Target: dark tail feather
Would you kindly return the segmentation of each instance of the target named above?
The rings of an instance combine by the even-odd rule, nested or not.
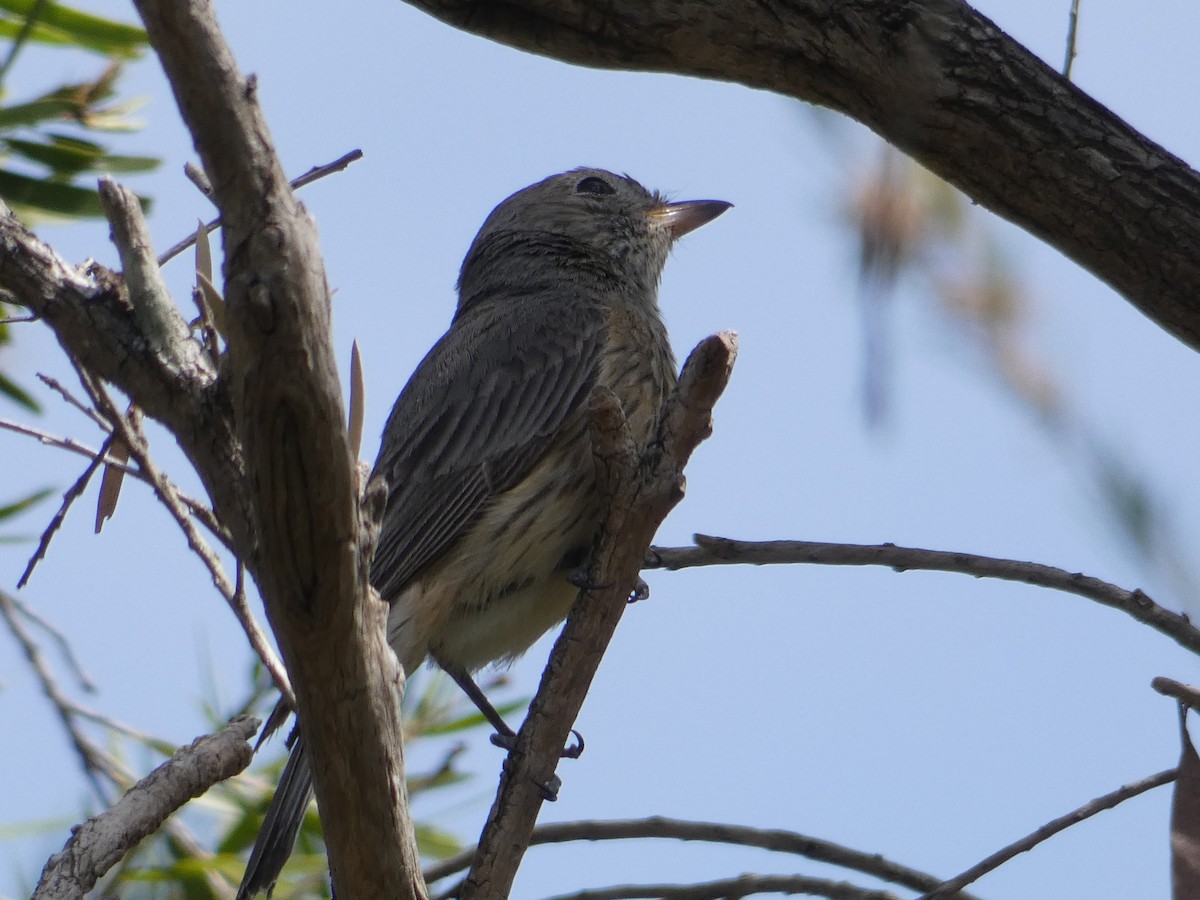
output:
[[[309,803],[313,795],[311,770],[302,736],[297,733],[290,757],[283,771],[274,796],[252,850],[237,896],[237,900],[251,900],[261,892],[271,890],[292,852]]]

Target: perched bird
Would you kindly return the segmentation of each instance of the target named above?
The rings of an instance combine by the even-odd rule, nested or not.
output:
[[[458,280],[459,301],[450,329],[427,354],[400,395],[387,422],[372,477],[386,480],[389,495],[369,578],[389,603],[388,640],[407,674],[429,659],[453,676],[505,738],[513,735],[471,679],[471,673],[494,661],[511,661],[567,615],[578,590],[571,576],[585,563],[602,518],[589,435],[588,396],[597,385],[608,386],[621,402],[634,439],[643,444],[653,435],[665,397],[676,381],[676,365],[657,303],[658,285],[672,242],[727,210],[725,201],[668,202],[630,178],[583,167],[551,177],[509,196],[488,216],[466,255]],[[298,735],[237,893],[240,900],[270,889],[289,855],[312,792],[312,777],[302,740]]]

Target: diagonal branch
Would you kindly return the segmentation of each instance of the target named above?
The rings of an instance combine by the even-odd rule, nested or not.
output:
[[[919,900],[946,900],[963,887],[977,880],[1019,854],[1031,850],[1040,843],[1071,826],[1150,790],[1176,781],[1177,769],[1170,769],[1152,775],[1133,783],[1125,785],[1043,825],[1028,835],[997,851],[959,875],[947,881],[922,896]]]
[[[1200,254],[1200,176],[1179,159],[1140,134],[961,0],[620,0],[567,3],[544,0],[479,3],[472,0],[408,0],[414,5],[458,28],[546,56],[594,67],[671,72],[740,83],[835,109],[863,123],[978,202],[1043,239],[1117,290],[1149,317],[1193,348],[1200,348]]]
[[[251,717],[241,717],[232,721],[217,733],[197,738],[132,787],[110,809],[78,826],[62,851],[50,857],[33,894],[35,900],[81,900],[100,878],[143,838],[159,829],[166,818],[192,798],[199,796],[215,784],[234,776],[249,765],[253,752],[248,742],[258,727],[258,721]]]
[[[711,411],[728,380],[736,354],[736,336],[728,332],[703,340],[686,362],[676,389],[667,401],[657,441],[639,460],[630,440],[619,403],[610,392],[599,390],[592,397],[592,438],[599,480],[610,500],[606,523],[587,570],[586,583],[598,587],[582,590],[555,646],[514,748],[504,763],[500,786],[462,892],[462,898],[507,898],[540,809],[555,782],[554,770],[573,724],[633,588],[653,534],[683,494],[683,469],[695,448],[711,432]]]
[[[1161,607],[1140,589],[1127,590],[1093,577],[1042,564],[981,556],[967,553],[900,547],[893,544],[859,545],[797,541],[746,542],[697,534],[695,547],[651,548],[652,568],[680,569],[699,566],[743,564],[883,565],[898,571],[921,570],[953,572],[1020,582],[1072,593],[1121,611],[1172,639],[1184,649],[1200,655],[1200,632],[1186,616]]]

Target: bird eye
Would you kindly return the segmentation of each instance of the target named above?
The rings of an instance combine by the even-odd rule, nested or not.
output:
[[[615,193],[615,189],[601,178],[593,176],[589,176],[581,180],[577,186],[576,191],[581,194],[610,195]]]

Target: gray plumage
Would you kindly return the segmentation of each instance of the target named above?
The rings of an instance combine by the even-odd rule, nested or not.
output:
[[[610,387],[621,401],[634,438],[643,443],[653,434],[663,401],[675,381],[675,363],[656,301],[658,284],[672,241],[729,208],[720,200],[669,204],[631,179],[596,169],[579,169],[546,179],[509,197],[490,214],[468,251],[460,273],[458,306],[450,329],[428,353],[397,400],[385,428],[372,477],[385,479],[389,493],[371,573],[371,582],[391,604],[387,636],[407,674],[429,658],[452,673],[467,674],[493,661],[513,659],[567,615],[577,590],[567,577],[585,561],[600,522],[587,420],[587,397],[598,383]],[[299,736],[239,889],[239,900],[271,887],[290,852],[312,789],[307,761]]]

